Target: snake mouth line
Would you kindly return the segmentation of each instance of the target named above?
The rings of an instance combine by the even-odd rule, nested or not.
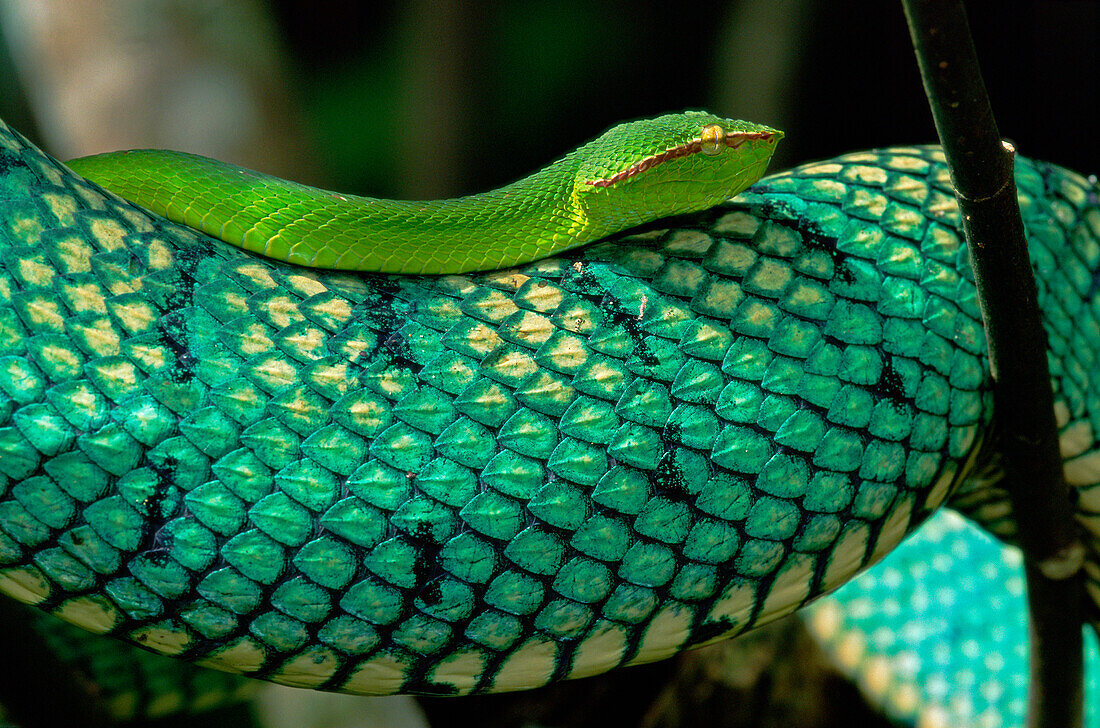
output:
[[[685,143],[662,152],[645,158],[623,171],[606,178],[586,182],[588,185],[605,188],[646,171],[664,162],[702,152],[702,138],[695,138]],[[775,132],[736,132],[726,134],[723,141],[726,146],[732,149],[736,149],[746,142],[753,140],[770,140],[775,136]]]

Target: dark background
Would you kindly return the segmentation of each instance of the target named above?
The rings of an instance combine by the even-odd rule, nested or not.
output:
[[[618,121],[690,107],[771,124],[787,131],[773,168],[863,148],[935,140],[899,2],[804,0],[746,0],[723,3],[596,2],[577,0],[486,3],[411,0],[369,3],[273,0],[239,3],[256,9],[263,23],[220,18],[210,9],[196,21],[193,4],[179,3],[181,19],[172,32],[202,36],[201,22],[216,26],[229,45],[257,44],[275,50],[277,60],[264,83],[284,97],[295,123],[289,164],[267,164],[271,171],[352,192],[382,196],[435,197],[480,191],[525,175]],[[998,1],[968,2],[972,28],[1001,132],[1024,154],[1050,160],[1086,173],[1100,171],[1100,3],[1088,0]],[[33,136],[39,106],[28,109],[10,64],[0,66],[0,113]],[[196,103],[189,123],[201,126],[207,109]],[[10,39],[22,31],[9,15],[4,31]],[[134,139],[131,146],[155,146],[160,140]],[[243,153],[237,163],[265,166]],[[140,21],[127,32],[141,34]],[[196,4],[232,7],[230,2]]]

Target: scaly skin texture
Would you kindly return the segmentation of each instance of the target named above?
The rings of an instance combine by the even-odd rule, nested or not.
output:
[[[664,216],[706,210],[740,192],[762,176],[782,133],[764,126],[696,111],[620,124],[533,175],[495,191],[457,199],[437,201],[401,201],[366,198],[320,190],[190,154],[152,150],[103,154],[68,162],[73,170],[147,209],[253,252],[310,267],[392,273],[438,274],[497,269],[547,257]]]
[[[946,168],[933,148],[908,148],[856,154],[768,178],[734,201],[693,217],[510,270],[468,276],[404,277],[319,272],[253,257],[108,197],[5,130],[0,150],[0,590],[71,620],[189,660],[291,684],[365,693],[462,693],[518,689],[661,657],[787,614],[882,556],[941,503],[976,464],[992,415],[982,331]],[[1019,160],[1018,176],[1047,323],[1067,468],[1086,527],[1097,512],[1095,404],[1088,391],[1100,339],[1100,299],[1092,295],[1100,240],[1096,187],[1060,168]],[[972,498],[983,514],[1004,517],[996,502]]]

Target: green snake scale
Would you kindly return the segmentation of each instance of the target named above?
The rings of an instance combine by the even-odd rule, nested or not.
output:
[[[788,614],[880,558],[953,494],[975,516],[1011,537],[1009,508],[996,491],[984,339],[946,167],[935,148],[899,148],[849,155],[769,177],[723,206],[510,270],[439,278],[327,273],[259,259],[144,212],[98,190],[0,125],[0,590],[82,626],[200,664],[289,684],[352,692],[456,694],[519,689],[664,657]],[[1058,422],[1079,519],[1088,533],[1090,617],[1097,618],[1100,407],[1090,389],[1100,342],[1100,207],[1097,184],[1058,167],[1019,159],[1017,176],[1048,333]]]

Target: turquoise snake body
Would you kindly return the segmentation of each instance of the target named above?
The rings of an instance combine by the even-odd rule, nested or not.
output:
[[[296,685],[369,693],[464,693],[523,688],[661,657],[787,614],[879,558],[952,494],[1006,536],[1012,523],[994,489],[965,489],[965,475],[989,472],[991,404],[980,321],[947,172],[936,149],[902,148],[850,155],[766,178],[739,198],[707,211],[509,270],[438,277],[363,275],[309,270],[251,256],[108,197],[5,129],[0,158],[0,590],[73,621],[185,659]],[[1100,211],[1095,184],[1061,168],[1020,159],[1017,173],[1047,324],[1063,449],[1082,524],[1096,529],[1100,407],[1090,390],[1100,342]],[[1095,530],[1090,530],[1090,594],[1097,594]]]

